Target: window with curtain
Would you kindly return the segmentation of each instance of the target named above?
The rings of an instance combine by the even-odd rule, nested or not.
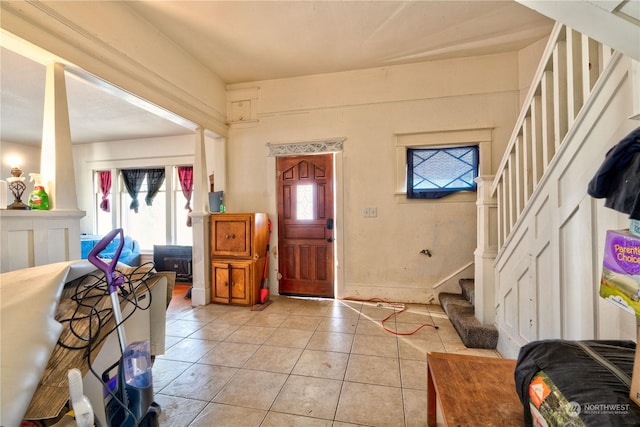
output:
[[[96,171],[94,175],[94,206],[96,225],[95,233],[99,235],[104,235],[113,229],[112,222],[112,207],[111,200],[112,176],[111,171]]]
[[[95,234],[104,235],[116,227],[122,227],[126,233],[139,242],[142,250],[152,251],[154,245],[176,244],[181,245],[193,245],[192,229],[187,225],[193,188],[192,165],[170,168],[158,167],[121,170],[111,176],[111,189],[106,193],[111,195],[108,205],[111,212],[104,211],[102,207],[107,205],[103,201],[104,191],[107,185],[106,171],[94,171],[94,196]],[[133,210],[130,206],[136,206],[137,212]],[[134,195],[138,202],[134,204]],[[167,194],[169,187],[172,194]]]
[[[177,169],[177,173],[178,179],[180,186],[181,191],[183,195],[186,200],[186,204],[184,208],[188,211],[186,223],[187,227],[191,227],[191,216],[189,215],[192,211],[191,206],[191,199],[193,188],[193,166],[179,166]]]
[[[158,169],[131,169],[122,171],[123,180],[120,195],[120,223],[125,232],[138,241],[142,249],[152,249],[154,245],[167,243],[167,228],[171,223],[171,218],[167,214],[166,188],[164,181],[164,168],[161,174],[157,173]],[[144,197],[145,203],[139,203],[139,197]]]
[[[138,197],[143,181],[145,180],[146,174],[145,170],[141,169],[126,169],[121,171],[123,179],[123,183],[129,196],[131,200],[129,208],[138,214],[139,204]]]
[[[479,155],[478,145],[466,146],[440,148],[407,148],[407,198],[414,199],[437,199],[461,191],[476,191],[476,184],[474,180],[478,175]]]
[[[111,170],[106,171],[98,171],[99,187],[102,197],[100,204],[100,209],[106,212],[110,212],[110,204],[109,197],[111,189],[112,182],[111,175]]]

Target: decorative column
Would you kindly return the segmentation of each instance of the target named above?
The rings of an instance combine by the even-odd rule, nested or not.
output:
[[[43,135],[41,151],[40,172],[49,196],[50,210],[78,210],[73,159],[65,78],[64,65],[59,63],[51,63],[46,68],[46,78],[43,129]]]
[[[494,262],[497,255],[498,247],[497,199],[491,196],[491,185],[495,177],[484,175],[476,178],[477,188],[477,247],[474,253],[475,263],[475,298],[474,302],[476,318],[484,325],[492,325],[495,321],[495,281]]]
[[[193,178],[194,182],[191,218],[192,222],[193,243],[192,250],[192,288],[191,297],[193,306],[204,305],[210,303],[211,299],[210,279],[209,242],[209,217],[208,194],[208,176],[206,166],[205,144],[204,129],[200,127],[196,130],[193,171]]]

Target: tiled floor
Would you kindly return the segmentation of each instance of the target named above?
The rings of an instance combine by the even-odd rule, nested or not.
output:
[[[423,324],[440,326],[438,330],[428,325],[411,335],[397,335],[384,330],[380,321],[393,312],[394,307],[387,304],[344,301],[271,297],[272,303],[262,311],[252,311],[247,307],[212,305],[191,308],[189,300],[183,298],[187,288],[178,286],[167,313],[166,353],[156,358],[153,369],[155,398],[162,408],[161,426],[264,426],[344,427],[351,426],[426,426],[426,351],[469,353],[499,357],[495,351],[466,349],[439,305],[409,305],[408,310],[384,322],[387,328],[400,333],[410,333]]]

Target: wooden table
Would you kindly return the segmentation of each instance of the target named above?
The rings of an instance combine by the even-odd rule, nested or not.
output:
[[[428,397],[427,407],[428,427],[436,426],[437,422],[436,411],[438,399],[442,409],[442,416],[445,426],[499,426],[512,427],[524,425],[523,408],[516,392],[514,378],[515,360],[498,358],[431,352],[427,354],[428,369],[427,367]]]

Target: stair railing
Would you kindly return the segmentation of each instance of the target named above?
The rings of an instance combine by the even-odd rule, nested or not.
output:
[[[543,179],[546,171],[552,163],[575,119],[613,55],[612,49],[564,25],[557,23],[552,32],[535,75],[503,157],[497,170],[490,192],[493,197],[497,197],[498,248],[503,248],[508,241],[530,198]]]
[[[440,280],[435,284],[432,287],[434,290],[442,286],[450,280],[464,271],[473,265],[474,265],[474,261],[470,261],[450,274],[444,278]]]

